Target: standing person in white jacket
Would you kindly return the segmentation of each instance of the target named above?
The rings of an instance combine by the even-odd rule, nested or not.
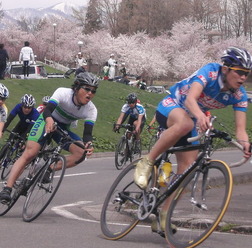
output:
[[[29,65],[34,63],[34,55],[33,50],[30,46],[30,43],[27,41],[24,42],[24,47],[21,49],[19,57],[19,62],[23,61],[23,70],[24,78],[27,78],[29,75]]]
[[[110,57],[109,61],[108,59],[109,71],[109,76],[108,74],[109,79],[107,80],[112,81],[113,81],[113,80],[115,76],[115,67],[117,66],[117,62],[114,58],[114,54],[111,54]]]

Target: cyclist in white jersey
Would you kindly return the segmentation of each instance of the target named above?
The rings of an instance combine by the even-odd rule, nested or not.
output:
[[[9,97],[9,92],[6,86],[2,84],[0,84],[0,138],[2,138],[3,130],[5,124],[7,120],[8,109],[7,108],[5,104],[4,104],[6,99]]]
[[[96,76],[87,72],[77,74],[72,88],[58,88],[51,97],[43,113],[42,113],[34,124],[30,132],[25,150],[22,155],[14,164],[9,175],[6,186],[0,193],[0,201],[5,201],[7,202],[11,200],[10,193],[11,195],[12,188],[16,180],[25,167],[38,153],[41,147],[42,142],[46,142],[45,139],[41,139],[45,133],[49,133],[55,131],[55,121],[63,129],[67,131],[70,136],[75,140],[85,144],[88,157],[93,153],[92,140],[92,130],[97,117],[97,109],[91,100],[95,95],[99,81]],[[63,148],[71,153],[67,157],[67,167],[72,167],[77,165],[77,160],[80,164],[84,150],[73,144],[68,144]],[[83,120],[83,135],[82,139],[76,134],[69,129],[72,122],[77,120]],[[53,139],[57,142],[59,141],[60,137],[58,133],[53,133]],[[45,182],[50,176],[50,167],[45,176]]]
[[[223,65],[215,63],[211,63],[204,66],[188,78],[172,86],[170,90],[171,94],[166,97],[159,103],[156,113],[156,118],[160,126],[166,129],[159,138],[149,154],[142,159],[137,163],[134,175],[135,182],[140,188],[144,189],[147,187],[148,179],[152,169],[155,159],[169,148],[177,144],[182,145],[187,142],[187,137],[197,136],[196,125],[201,132],[206,131],[210,126],[210,118],[203,113],[208,110],[223,108],[231,104],[234,110],[236,138],[244,148],[244,157],[249,158],[251,155],[249,138],[246,129],[246,112],[248,104],[246,92],[243,85],[248,76],[251,71],[252,65],[252,59],[250,54],[244,49],[235,47],[231,47],[226,50],[221,58]],[[178,167],[177,174],[182,174],[187,167],[194,162],[199,151],[189,151],[187,152],[176,152],[176,156]],[[165,219],[164,214],[167,211],[161,211],[160,216],[161,229],[164,230],[165,224]]]

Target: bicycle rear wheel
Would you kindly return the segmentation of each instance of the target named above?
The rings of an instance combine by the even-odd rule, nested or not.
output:
[[[57,157],[52,159],[52,161],[50,157],[45,163],[47,164],[37,177],[29,190],[23,209],[23,220],[27,222],[31,222],[35,219],[44,211],[51,201],[56,193],[62,181],[65,172],[66,166],[66,160],[64,156],[58,155]],[[49,166],[52,170],[50,177],[50,183],[45,183],[43,182],[45,174],[48,168]],[[62,170],[55,170],[60,163]]]
[[[212,161],[202,170],[196,170],[187,176],[182,184],[175,193],[171,202],[167,216],[165,233],[166,239],[170,247],[182,248],[187,247],[195,247],[201,243],[214,231],[224,215],[230,202],[232,191],[233,181],[230,169],[223,161]],[[171,227],[171,222],[177,226],[177,232],[174,234]]]
[[[123,135],[119,142],[116,149],[115,156],[115,165],[118,170],[121,170],[123,168],[127,161],[127,150],[126,139]]]
[[[142,202],[143,192],[133,181],[133,175],[135,170],[136,162],[138,161],[134,161],[134,163],[130,164],[122,171],[114,182],[109,191],[105,199],[102,209],[100,221],[101,227],[102,232],[105,238],[111,240],[116,240],[121,238],[128,234],[134,227],[138,224],[139,220],[137,216],[139,204]],[[151,180],[148,181],[152,182]]]

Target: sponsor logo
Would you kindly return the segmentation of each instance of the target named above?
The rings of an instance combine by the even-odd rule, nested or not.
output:
[[[167,98],[162,101],[162,105],[165,107],[174,106],[176,105],[172,98],[169,97]]]
[[[218,75],[218,72],[216,71],[211,71],[209,72],[209,76],[212,80],[216,80]]]
[[[38,130],[41,124],[42,124],[44,120],[41,116],[41,118],[39,118],[33,126],[30,132],[30,136],[36,136]]]

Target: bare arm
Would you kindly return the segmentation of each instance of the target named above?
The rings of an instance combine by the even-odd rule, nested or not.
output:
[[[186,99],[185,104],[186,107],[197,120],[197,125],[200,129],[200,131],[204,131],[208,129],[210,127],[209,118],[203,113],[198,104],[198,100],[203,90],[203,86],[197,82],[195,82],[192,84]]]
[[[250,157],[251,155],[250,148],[250,144],[248,135],[246,131],[246,112],[239,111],[235,111],[235,123],[236,133],[236,137],[238,141],[244,148],[245,157]]]

